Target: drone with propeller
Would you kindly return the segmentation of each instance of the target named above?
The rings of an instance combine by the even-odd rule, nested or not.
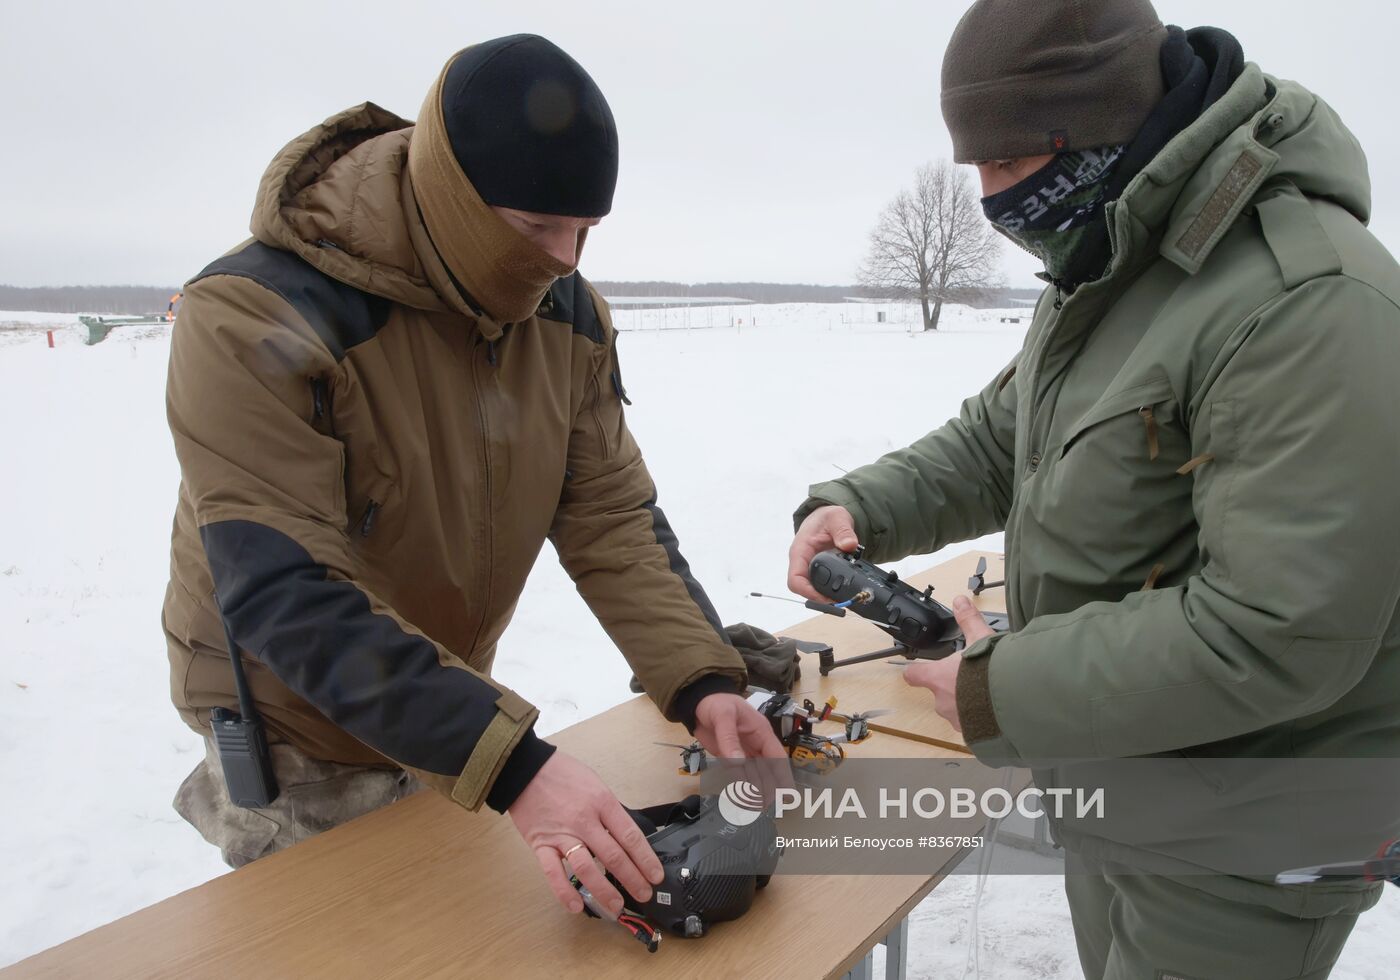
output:
[[[897,656],[910,659],[940,659],[964,648],[965,641],[953,610],[934,599],[932,585],[921,590],[900,580],[896,572],[878,567],[862,558],[863,548],[851,552],[829,551],[818,553],[810,563],[809,574],[813,588],[832,601],[828,605],[810,600],[804,605],[828,615],[843,617],[851,610],[888,634],[894,645],[838,661],[830,648],[819,655],[819,671],[824,676],[839,667]],[[999,583],[985,583],[985,558],[968,585],[978,593]],[[993,630],[1005,631],[1009,625],[1005,614],[982,612],[983,618]]]
[[[756,688],[750,690],[748,699],[771,723],[775,734],[783,745],[796,768],[817,774],[829,772],[845,760],[843,745],[863,742],[874,732],[868,720],[891,714],[893,709],[877,709],[847,714],[835,711],[837,701],[834,696],[819,706],[809,699],[800,699],[801,695],[778,693]],[[696,740],[687,745],[659,741],[654,744],[679,750],[681,764],[676,771],[681,775],[698,775],[709,767],[708,754],[700,742]],[[814,725],[826,721],[842,723],[845,731],[834,735],[818,734]]]
[[[841,745],[862,742],[873,733],[867,720],[889,714],[891,709],[877,709],[844,715],[835,711],[836,697],[829,698],[819,707],[810,699],[797,700],[801,696],[753,689],[748,698],[749,702],[771,722],[775,734],[783,745],[796,768],[820,775],[831,771],[845,759],[845,752]],[[828,720],[844,723],[844,732],[837,735],[822,735],[815,732],[815,725]]]

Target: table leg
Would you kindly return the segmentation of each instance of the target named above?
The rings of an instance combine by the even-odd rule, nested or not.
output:
[[[845,975],[843,980],[873,980],[873,949],[849,971]]]
[[[905,980],[907,964],[909,922],[907,918],[900,921],[899,925],[886,936],[883,942],[886,947],[885,966],[885,980]]]
[[[899,925],[880,941],[886,948],[884,980],[905,980],[907,965],[908,937],[908,918],[900,921]],[[843,976],[843,980],[873,980],[873,950]]]

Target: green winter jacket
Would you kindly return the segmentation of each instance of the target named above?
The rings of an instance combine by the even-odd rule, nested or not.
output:
[[[797,518],[828,502],[848,508],[871,560],[893,560],[1004,529],[1012,632],[975,643],[965,653],[957,695],[966,738],[980,759],[997,762],[1162,756],[1188,767],[1163,800],[1156,773],[1139,787],[1168,820],[1104,830],[1091,822],[1064,821],[1054,828],[1066,845],[1127,861],[1149,852],[1180,861],[1182,870],[1222,867],[1205,846],[1278,824],[1297,801],[1297,787],[1251,788],[1212,766],[1221,758],[1400,757],[1400,268],[1367,230],[1371,195],[1363,151],[1329,106],[1296,83],[1269,78],[1251,63],[1224,97],[1169,143],[1106,210],[1114,256],[1106,276],[1066,297],[1045,291],[1018,357],[963,405],[960,416],[911,445],[834,481],[813,486]],[[1363,907],[1374,900],[1374,886],[1333,887],[1264,898],[1294,911]],[[1387,813],[1350,813],[1353,835],[1379,844],[1400,826],[1399,799]],[[1036,774],[1039,781],[1093,781],[1090,763]]]

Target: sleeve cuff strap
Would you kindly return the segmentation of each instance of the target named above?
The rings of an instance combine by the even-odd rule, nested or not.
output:
[[[474,745],[463,769],[452,788],[450,795],[454,801],[472,811],[478,810],[492,787],[505,769],[507,762],[520,743],[533,735],[533,725],[539,712],[521,697],[508,689],[503,689],[495,704],[495,714]]]
[[[989,672],[991,657],[984,650],[981,655],[964,658],[960,666],[956,690],[956,703],[965,741],[969,744],[996,738],[1002,734],[996,717],[991,697]]]

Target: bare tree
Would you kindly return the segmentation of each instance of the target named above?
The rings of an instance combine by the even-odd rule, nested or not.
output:
[[[870,236],[870,249],[858,272],[860,284],[876,292],[908,297],[917,296],[921,304],[925,330],[936,330],[944,303],[954,294],[985,289],[999,284],[996,265],[1000,252],[1000,238],[983,215],[979,198],[968,175],[944,160],[919,167],[913,188],[903,190],[883,209]]]

